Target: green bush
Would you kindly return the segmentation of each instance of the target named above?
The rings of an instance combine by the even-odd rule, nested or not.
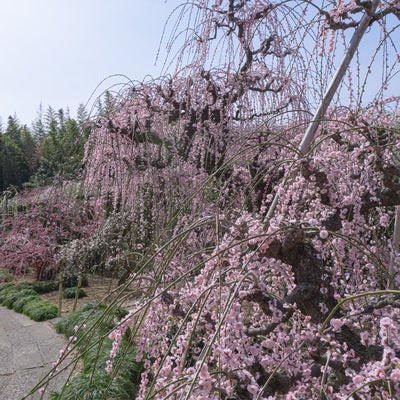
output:
[[[12,290],[10,290],[5,293],[3,292],[4,293],[4,297],[1,302],[2,305],[7,307],[11,309],[13,307],[13,303],[19,299],[23,297],[30,296],[37,296],[37,294],[34,290],[30,289],[18,290],[16,287]]]
[[[57,317],[58,311],[57,307],[49,302],[40,299],[39,294],[54,290],[52,284],[48,282],[23,282],[17,285],[13,284],[5,284],[0,287],[0,304],[16,311],[17,312],[22,312],[35,321],[43,321]]]
[[[14,278],[14,277],[13,273],[5,271],[0,271],[0,282],[11,282]]]
[[[58,290],[58,283],[56,282],[33,282],[33,287],[32,287],[36,292],[40,294],[47,293]]]
[[[125,317],[129,314],[129,311],[127,309],[120,307],[118,307],[115,311],[115,317],[119,320],[123,319]]]
[[[14,297],[18,296],[18,295],[21,291],[14,285],[12,285],[5,288],[5,289],[0,292],[0,304],[4,305],[5,307],[10,301],[12,302]],[[6,301],[6,305],[5,303]]]
[[[48,292],[55,289],[53,284],[46,282],[41,283],[39,282],[22,282],[16,285],[14,284],[5,284],[0,287],[0,304],[9,308],[12,308],[21,313],[21,304],[27,303],[22,298],[31,297],[38,297],[38,294]],[[21,300],[18,305],[14,308],[13,304],[18,300]]]
[[[30,301],[38,299],[38,294],[27,295],[17,299],[13,304],[12,306],[13,310],[19,313],[22,313],[23,307]]]
[[[105,310],[107,306],[103,304],[96,305],[92,303],[88,303],[78,310],[69,314],[65,316],[59,321],[55,324],[55,328],[58,333],[64,334],[67,338],[75,334],[74,327],[79,326],[85,323],[87,327],[90,327],[99,317],[101,313]],[[100,326],[100,330],[103,331],[104,330],[105,320]]]
[[[2,291],[14,286],[16,286],[12,283],[2,283],[4,284],[0,284],[0,292],[2,292]]]
[[[63,389],[62,394],[56,393],[52,393],[50,397],[53,400],[74,400],[78,399],[83,400],[96,400],[111,399],[126,400],[134,398],[135,388],[133,383],[125,376],[119,376],[112,381],[110,376],[104,371],[99,371],[92,376],[91,374],[81,374],[72,379]]]
[[[17,291],[15,289],[15,285],[11,284],[4,284],[0,289],[0,304],[2,304],[4,300],[8,295],[9,293]]]
[[[127,311],[120,308],[105,311],[107,306],[103,305],[88,304],[75,312],[63,317],[56,325],[57,332],[64,333],[67,337],[75,335],[74,327],[86,324],[86,329],[78,330],[78,349],[82,354],[83,366],[81,374],[75,377],[62,389],[61,393],[52,393],[51,400],[64,400],[81,399],[85,400],[106,399],[113,399],[126,400],[135,398],[137,388],[143,368],[142,363],[136,362],[136,354],[135,350],[126,338],[122,341],[119,353],[114,360],[114,367],[112,375],[107,374],[105,370],[107,360],[109,360],[112,342],[108,337],[108,333],[113,326],[115,317],[125,315]]]
[[[22,310],[22,313],[26,315],[28,315],[35,307],[37,308],[41,306],[42,300],[38,297],[34,299],[25,304]]]
[[[72,287],[64,290],[64,298],[70,299],[75,298],[77,290],[77,287]],[[78,295],[78,299],[79,298],[87,297],[87,293],[82,289],[79,289]]]
[[[69,288],[78,286],[79,275],[72,275],[64,278],[63,284],[65,288]],[[89,286],[87,277],[84,275],[82,278],[81,287],[87,287]]]
[[[25,304],[22,310],[23,313],[35,321],[42,321],[50,319],[57,317],[58,312],[58,308],[54,305],[49,302],[41,300],[40,297],[36,299],[32,300]]]
[[[20,282],[22,283],[14,284],[13,283],[14,288],[18,290],[31,289],[32,289],[32,282]]]
[[[30,289],[35,290],[38,294],[46,293],[57,290],[59,285],[55,282],[23,282],[16,285],[16,287],[20,289]]]
[[[5,289],[0,292],[0,305],[7,306],[3,303],[12,296],[18,293],[14,286],[12,286]]]

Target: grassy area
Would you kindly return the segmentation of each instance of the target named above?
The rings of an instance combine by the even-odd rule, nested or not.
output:
[[[106,371],[107,362],[110,358],[113,342],[108,336],[113,329],[116,323],[127,315],[128,311],[119,307],[108,311],[106,305],[89,303],[77,311],[68,314],[58,322],[55,326],[57,332],[63,334],[68,338],[76,335],[76,347],[82,361],[82,368],[79,374],[69,381],[60,392],[51,393],[51,400],[77,400],[113,399],[126,400],[134,398],[139,383],[143,364],[136,362],[136,353],[126,333],[121,343],[119,352],[113,360],[113,368],[111,374]],[[57,307],[53,304],[40,298],[41,294],[57,290],[57,284],[50,282],[22,282],[18,284],[5,283],[0,286],[0,304],[28,316],[35,321],[43,321],[57,316]],[[64,290],[67,296],[72,293],[75,297],[77,287]],[[80,297],[85,292],[81,289]]]
[[[39,294],[48,292],[56,289],[56,285],[54,283],[46,282],[23,282],[19,284],[6,283],[0,287],[0,304],[20,313],[22,312],[34,321],[42,321],[54,318],[57,316],[58,310],[56,306],[47,301],[40,299]]]
[[[58,307],[46,301],[39,299],[34,299],[27,302],[23,307],[22,312],[33,320],[36,321],[43,321],[51,319],[57,317],[58,311]]]
[[[61,392],[52,393],[51,400],[65,400],[80,399],[84,400],[107,399],[113,399],[126,400],[134,398],[139,383],[143,364],[136,362],[136,353],[126,335],[122,341],[119,352],[114,360],[114,366],[111,373],[106,372],[107,361],[109,360],[113,342],[108,336],[109,332],[115,327],[115,322],[125,316],[127,311],[119,308],[106,311],[106,305],[100,305],[88,304],[77,311],[69,314],[60,320],[56,325],[57,332],[62,333],[68,338],[76,334],[76,345],[83,363],[82,372],[65,385]]]
[[[76,287],[72,287],[70,288],[66,288],[64,291],[64,298],[68,299],[72,299],[75,298],[78,288]],[[79,289],[78,295],[78,299],[79,298],[87,297],[87,294],[83,289]]]
[[[0,283],[3,282],[9,282],[13,280],[14,278],[13,273],[6,271],[4,271],[0,270]]]

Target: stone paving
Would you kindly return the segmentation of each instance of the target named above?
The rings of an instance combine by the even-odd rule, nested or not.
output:
[[[65,341],[62,335],[57,334],[53,326],[54,321],[40,322],[33,321],[24,315],[15,312],[0,305],[0,400],[18,400],[22,399],[39,400],[41,395],[37,392],[32,395],[26,396],[39,381],[43,377],[49,372],[52,363],[57,360],[59,351],[65,348]],[[60,387],[63,381],[63,373],[50,382],[49,386],[42,399],[48,399],[51,391]]]

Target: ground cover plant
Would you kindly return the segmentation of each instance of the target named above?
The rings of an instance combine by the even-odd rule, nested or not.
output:
[[[99,323],[99,318],[108,307],[104,305],[89,304],[61,319],[56,325],[57,332],[63,333],[71,342],[71,338],[78,343],[77,348],[81,355],[83,365],[81,371],[58,393],[52,393],[51,398],[60,400],[77,399],[93,399],[114,398],[123,400],[132,398],[136,393],[142,367],[141,363],[136,362],[136,353],[127,336],[121,337],[119,343],[121,344],[120,353],[116,355],[112,337],[108,337],[117,321],[122,319],[129,313],[125,310],[117,309],[110,312]],[[117,367],[114,374],[109,373],[110,354],[114,354],[113,361]]]
[[[40,299],[39,294],[51,291],[56,290],[57,285],[46,282],[24,282],[17,284],[7,284],[0,286],[0,304],[20,313],[23,313],[33,320],[38,321],[42,321],[54,318],[57,316],[58,310],[56,306],[47,301]]]
[[[173,74],[162,78],[136,83],[108,101],[109,109],[95,120],[85,148],[83,180],[72,197],[51,208],[62,195],[51,190],[45,208],[51,218],[57,208],[65,211],[65,221],[54,217],[55,237],[49,223],[41,224],[51,239],[52,269],[78,273],[99,270],[118,275],[121,287],[111,306],[99,310],[96,324],[113,317],[113,310],[128,299],[133,303],[129,315],[98,338],[101,343],[111,337],[113,353],[92,368],[91,376],[117,373],[116,357],[122,336],[130,324],[130,340],[136,348],[135,361],[144,364],[136,399],[397,399],[400,394],[399,216],[400,196],[399,96],[391,91],[399,74],[398,27],[400,14],[398,1],[274,1],[196,0],[178,6],[166,47],[177,57]],[[97,394],[95,384],[76,383],[92,394]],[[29,226],[30,209],[21,216]],[[21,232],[9,221],[8,232]],[[23,244],[39,237],[25,235]],[[337,79],[333,94],[328,81]],[[59,193],[65,193],[66,183],[61,184]],[[9,251],[7,260],[17,261]],[[7,235],[6,244],[15,245]]]
[[[3,283],[12,281],[14,277],[14,274],[12,272],[4,271],[0,271],[0,283]]]
[[[58,308],[53,304],[49,302],[39,299],[34,299],[29,301],[24,305],[22,309],[22,313],[26,315],[30,318],[35,321],[43,321],[51,319],[56,318],[58,314]]]
[[[83,289],[79,289],[76,287],[71,287],[66,289],[65,289],[63,294],[64,298],[70,298],[68,299],[75,298],[77,293],[78,291],[78,298],[82,298],[87,296],[87,294]]]

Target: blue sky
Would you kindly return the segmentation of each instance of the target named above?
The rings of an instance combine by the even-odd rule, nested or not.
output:
[[[40,103],[45,110],[49,105],[56,109],[69,107],[73,115],[80,103],[86,103],[96,86],[105,78],[113,74],[123,74],[134,80],[142,80],[146,74],[158,76],[161,70],[163,57],[154,65],[165,22],[173,9],[180,4],[180,0],[0,0],[0,115],[4,125],[8,116],[15,113],[21,122],[29,125],[36,117]],[[116,77],[105,82],[101,87],[103,90],[115,83],[127,82],[123,77]]]
[[[36,118],[40,103],[45,111],[51,105],[54,109],[69,108],[73,116],[80,103],[86,103],[97,86],[110,75],[119,74],[125,75],[132,80],[142,80],[147,75],[160,76],[166,52],[161,52],[160,59],[155,67],[155,61],[165,23],[171,12],[185,0],[0,0],[0,117],[5,125],[8,116],[16,114],[21,122],[29,125]],[[376,45],[376,35],[370,32],[367,38],[363,38],[361,45],[369,54],[362,53],[361,58],[362,69],[367,70]],[[376,93],[376,88],[380,86],[380,68],[375,67],[381,63],[381,56],[376,58],[367,92],[372,98]],[[115,83],[127,83],[127,79],[119,75],[104,82],[96,92],[94,97]],[[399,95],[400,91],[400,80],[396,74],[389,85],[389,94]],[[393,36],[394,43],[399,43],[400,35],[396,31]],[[176,20],[178,13],[171,20],[171,24]]]

